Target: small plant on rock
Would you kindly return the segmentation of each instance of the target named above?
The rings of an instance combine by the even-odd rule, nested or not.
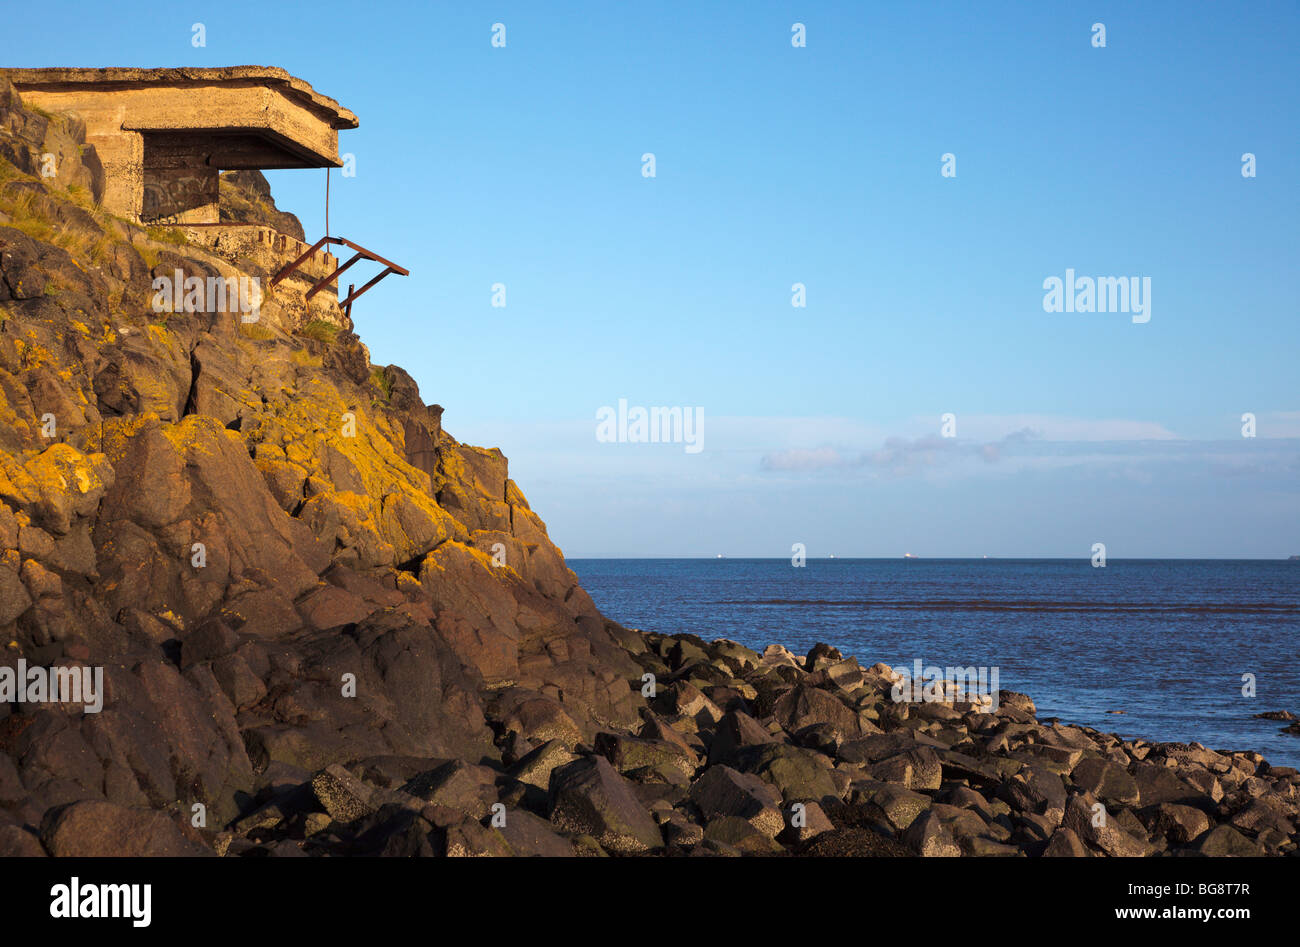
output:
[[[384,404],[390,403],[393,389],[393,378],[388,372],[386,368],[379,366],[372,366],[371,371],[371,382],[382,394],[382,400]]]
[[[334,342],[340,330],[339,326],[322,319],[313,319],[298,330],[297,334],[301,337],[329,344]]]

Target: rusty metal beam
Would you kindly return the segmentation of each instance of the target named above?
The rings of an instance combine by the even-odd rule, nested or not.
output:
[[[390,266],[362,286],[362,288],[350,294],[345,301],[338,304],[342,307],[350,307],[354,301],[371,288],[390,273],[397,271],[391,266]]]
[[[308,300],[325,287],[336,281],[339,275],[362,259],[371,260],[383,264],[386,268],[357,290],[354,283],[349,285],[347,298],[337,303],[349,318],[353,302],[392,272],[407,277],[410,271],[353,242],[341,237],[332,237],[327,235],[313,245],[295,260],[277,273],[270,281],[272,287],[293,273],[325,245],[329,244],[345,246],[355,251],[355,255],[338,267],[326,277],[312,285],[305,295]]]
[[[402,267],[350,241],[343,238],[334,238],[335,241],[356,251],[363,253],[370,259],[383,264],[394,272],[404,276],[409,276],[409,271]]]
[[[323,237],[294,261],[276,274],[270,281],[270,285],[274,286],[293,272],[300,266],[308,260],[323,246],[327,243],[337,242],[337,238]]]
[[[329,284],[335,281],[339,275],[364,257],[364,253],[358,252],[345,263],[339,266],[331,273],[309,289],[305,295],[305,299],[309,300],[318,292]]]

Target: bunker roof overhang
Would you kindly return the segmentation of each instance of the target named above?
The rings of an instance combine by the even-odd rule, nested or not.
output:
[[[211,142],[209,164],[226,169],[265,169],[339,166],[337,131],[358,127],[357,116],[333,100],[318,93],[307,83],[276,67],[240,66],[215,68],[37,68],[4,70],[26,101],[52,111],[75,110],[86,120],[88,137],[103,137],[115,132],[161,133],[200,137]]]

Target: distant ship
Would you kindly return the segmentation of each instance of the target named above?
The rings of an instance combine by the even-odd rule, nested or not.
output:
[[[909,552],[904,554],[904,559],[914,559],[919,558]]]

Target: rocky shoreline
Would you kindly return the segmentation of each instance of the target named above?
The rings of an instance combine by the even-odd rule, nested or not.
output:
[[[500,766],[386,756],[328,767],[315,774],[281,772],[257,807],[214,841],[216,850],[227,855],[610,855],[1157,856],[1243,856],[1296,854],[1300,777],[1293,768],[1271,767],[1256,753],[1218,753],[1201,746],[1126,740],[1088,728],[1039,723],[1029,697],[1003,690],[995,712],[962,702],[898,703],[890,693],[898,675],[883,663],[865,669],[830,646],[818,645],[802,660],[775,644],[760,654],[735,643],[618,630],[620,643],[657,683],[635,732],[602,731],[588,744],[550,716],[516,728],[497,723]]]
[[[85,855],[366,856],[968,856],[1091,857],[1296,855],[1300,775],[1250,752],[1215,752],[1202,746],[1129,740],[1089,728],[1039,722],[1029,696],[1001,690],[996,707],[953,700],[896,702],[897,672],[882,663],[867,668],[823,644],[801,659],[777,644],[760,654],[734,642],[642,633],[610,623],[607,628],[644,673],[627,684],[646,695],[638,726],[584,731],[557,701],[500,699],[485,706],[499,757],[480,760],[383,754],[330,764],[313,773],[279,759],[264,760],[240,814],[219,831],[196,830],[177,814],[86,800],[50,810],[25,854]]]

